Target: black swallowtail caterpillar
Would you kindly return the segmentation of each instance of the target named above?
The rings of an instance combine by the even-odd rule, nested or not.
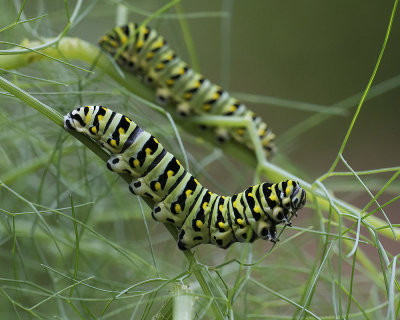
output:
[[[211,192],[200,184],[190,173],[186,171],[177,159],[170,153],[149,133],[145,131],[126,116],[101,106],[86,106],[74,110],[65,116],[64,125],[67,130],[76,130],[98,141],[113,154],[106,164],[109,170],[120,173],[127,173],[133,177],[129,187],[131,193],[152,199],[155,203],[152,213],[153,219],[165,223],[171,223],[179,229],[178,247],[183,251],[203,243],[210,243],[226,249],[234,242],[251,242],[258,238],[276,241],[276,225],[280,223],[290,224],[290,220],[306,202],[306,193],[297,182],[289,180],[273,184],[265,183],[249,187],[243,192],[230,196],[221,196]]]
[[[142,77],[145,83],[156,89],[157,100],[163,104],[170,100],[174,102],[180,115],[186,116],[190,113],[231,116],[238,116],[251,118],[255,127],[266,156],[270,156],[276,150],[273,141],[275,137],[268,125],[257,115],[236,99],[232,97],[218,85],[214,84],[192,69],[171,49],[163,37],[147,26],[140,27],[136,24],[131,23],[124,26],[115,28],[101,38],[100,45],[103,49],[114,57],[121,68],[129,72]],[[253,144],[247,131],[244,127],[231,129],[219,128],[215,129],[218,142],[223,142],[231,137],[253,150]]]

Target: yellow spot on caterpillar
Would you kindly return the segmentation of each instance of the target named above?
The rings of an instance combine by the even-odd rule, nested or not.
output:
[[[168,79],[166,82],[166,83],[168,86],[172,86],[174,84],[174,80],[172,79]]]
[[[165,65],[164,63],[159,63],[158,65],[157,63],[156,69],[160,70],[164,69]]]
[[[92,134],[96,134],[97,132],[97,128],[94,126],[90,128],[90,130]]]
[[[286,195],[289,195],[291,193],[292,189],[293,188],[288,186],[285,191]]]
[[[216,93],[213,94],[213,99],[216,99],[214,100],[219,99],[220,95],[217,91]]]
[[[193,191],[189,189],[190,190],[186,190],[185,192],[187,198],[188,197],[192,194]]]
[[[258,135],[260,136],[264,136],[266,131],[265,129],[261,129],[258,131]]]
[[[119,128],[118,131],[120,135],[124,134],[125,132],[125,130],[123,128]]]
[[[108,43],[110,43],[112,47],[118,47],[118,43],[114,40],[110,40],[110,42]]]
[[[225,224],[223,222],[219,222],[218,224],[219,228],[223,229],[225,226]]]
[[[180,167],[181,165],[178,159],[177,161],[176,159],[176,162]]]
[[[176,204],[175,207],[175,211],[176,213],[180,213],[182,210],[180,204]]]
[[[169,178],[173,176],[174,174],[175,173],[171,170],[169,170],[168,172],[167,170],[167,175]]]
[[[237,208],[237,201],[235,200],[232,205],[233,205],[234,208]]]
[[[158,144],[159,143],[157,139],[155,138],[153,138],[154,142]]]
[[[155,190],[158,191],[161,189],[161,185],[160,182],[156,182],[154,186]]]
[[[211,109],[211,105],[210,104],[207,104],[203,105],[203,110],[205,111],[209,111]]]
[[[131,123],[131,120],[129,118],[125,117],[125,120],[129,123]]]
[[[135,159],[133,162],[134,167],[136,168],[140,166],[140,163],[138,159]]]
[[[269,140],[264,140],[262,144],[264,145],[262,146],[267,146],[269,144]]]
[[[200,81],[196,81],[195,86],[197,88],[199,88],[201,84]]]
[[[122,44],[125,44],[128,38],[127,38],[125,34],[121,33],[120,35],[120,39]]]
[[[235,105],[231,105],[229,110],[231,111],[229,112],[233,112],[237,110],[237,106]]]
[[[242,225],[243,224],[243,220],[241,218],[237,218],[239,219],[236,219],[237,224]]]
[[[194,179],[194,180],[196,184],[200,183],[196,180],[198,179]]]
[[[239,135],[243,135],[245,131],[245,129],[241,128],[237,130],[237,132]]]
[[[209,193],[208,191],[209,195],[212,195],[212,192],[209,191]]]
[[[225,196],[221,196],[222,200],[223,199],[227,198]]]
[[[90,114],[89,112],[86,116],[85,121],[86,124],[89,123],[90,119]]]
[[[292,180],[288,180],[287,183],[288,186],[293,186],[293,181]]]
[[[112,147],[116,147],[117,145],[117,143],[115,139],[111,139],[109,143]]]
[[[146,148],[145,151],[145,152],[147,156],[151,154],[152,150],[150,148]]]
[[[273,194],[270,196],[270,200],[275,201],[277,201],[278,198],[277,197],[275,194]]]
[[[223,205],[219,205],[219,211],[221,211],[222,213],[223,209]]]
[[[259,206],[257,206],[253,208],[253,211],[256,213],[260,213],[261,211]]]
[[[196,225],[198,228],[202,228],[203,224],[204,223],[200,220],[198,220],[196,221]]]
[[[204,202],[202,206],[203,210],[207,210],[206,209],[208,205],[208,202]]]
[[[186,100],[191,99],[193,94],[190,92],[188,92],[184,94],[184,97]]]
[[[137,43],[136,48],[138,49],[142,48],[144,43],[143,40],[139,40]]]
[[[181,75],[183,75],[185,73],[185,69],[183,68],[181,68],[178,73]]]
[[[248,194],[249,197],[253,197],[252,193],[250,191]]]
[[[150,59],[154,57],[155,53],[153,52],[149,52],[146,57],[146,59]]]

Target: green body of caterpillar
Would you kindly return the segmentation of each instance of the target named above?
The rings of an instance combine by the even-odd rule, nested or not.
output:
[[[252,119],[261,143],[267,157],[273,153],[275,148],[273,141],[275,137],[268,125],[257,115],[236,99],[232,97],[218,85],[212,83],[201,75],[193,71],[186,62],[182,61],[168,45],[162,36],[147,26],[140,27],[136,24],[131,23],[125,26],[115,28],[104,36],[100,41],[100,46],[115,58],[118,64],[125,70],[143,78],[145,83],[157,89],[157,97],[161,104],[171,100],[176,104],[179,113],[184,117],[191,112],[198,114],[203,114],[246,117]],[[244,144],[253,149],[253,145],[245,127],[232,129],[216,128],[217,139],[222,142],[232,137],[237,141]]]
[[[152,199],[155,203],[152,213],[153,219],[166,223],[171,223],[180,230],[178,242],[179,249],[186,250],[203,243],[210,243],[225,249],[235,242],[251,242],[258,238],[276,241],[276,225],[280,223],[290,224],[290,220],[305,203],[306,193],[297,182],[290,180],[274,184],[265,183],[253,186],[240,193],[230,196],[221,196],[211,192],[200,184],[190,173],[186,171],[176,158],[170,153],[151,135],[125,116],[100,106],[86,106],[72,111],[64,117],[64,125],[67,130],[77,130],[98,141],[113,154],[106,165],[110,170],[121,173],[127,173],[133,177],[129,189],[135,194]]]

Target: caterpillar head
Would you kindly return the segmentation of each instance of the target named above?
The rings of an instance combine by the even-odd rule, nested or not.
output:
[[[288,210],[293,214],[294,214],[303,207],[306,201],[306,194],[305,190],[301,188],[298,182],[291,180],[286,180],[288,181],[279,183],[278,188],[280,191],[279,199],[280,197],[282,207]]]
[[[101,109],[101,113],[104,114],[107,109],[103,107],[99,106],[84,106],[86,107],[81,107],[70,112],[64,117],[64,128],[68,131],[76,131],[85,134],[94,139],[97,140],[101,139],[101,135],[98,131],[98,127],[92,125],[91,121],[94,111]],[[97,114],[101,114],[98,111]]]
[[[278,223],[282,222],[288,225],[291,225],[290,220],[293,215],[297,215],[297,211],[301,209],[304,205],[306,201],[306,194],[305,190],[301,188],[298,182],[292,180],[288,180],[271,186],[271,192],[268,199],[275,201],[276,205],[272,210],[270,217]]]
[[[99,40],[99,44],[101,48],[107,52],[112,55],[116,54],[118,49],[122,46],[127,43],[129,36],[129,27],[130,26],[126,25],[125,26],[112,28],[112,30],[108,32]]]
[[[85,125],[86,125],[85,120],[87,112],[85,114],[85,109],[86,108],[82,107],[69,112],[65,117],[64,115],[64,127],[67,131],[71,131],[86,132]]]
[[[295,212],[299,210],[305,205],[306,201],[306,193],[304,189],[303,190],[297,182],[296,185],[291,195],[291,198],[292,208],[294,211]]]
[[[136,41],[137,40],[131,39],[136,33],[137,36],[137,32],[138,25],[132,23],[120,27],[116,27],[107,33],[99,40],[99,44],[102,49],[113,57],[119,66],[129,72],[137,72],[141,73],[142,72],[137,62],[137,56],[131,52]]]
[[[274,212],[278,208],[282,210],[283,215],[286,217],[281,220],[288,225],[291,225],[290,220],[293,215],[297,216],[297,211],[301,209],[305,205],[306,199],[306,194],[305,190],[301,188],[298,182],[289,180],[284,183],[280,182],[281,192],[280,196],[281,202],[281,206],[274,209]],[[282,188],[286,185],[285,189]]]

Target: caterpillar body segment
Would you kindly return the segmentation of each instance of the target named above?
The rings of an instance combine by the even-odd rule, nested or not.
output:
[[[203,186],[181,165],[179,161],[160,144],[156,138],[141,128],[128,117],[101,106],[85,106],[72,111],[64,117],[64,129],[78,131],[100,142],[112,154],[106,166],[114,172],[131,174],[132,179],[129,188],[134,194],[152,199],[155,204],[151,213],[155,220],[165,223],[170,223],[179,229],[178,246],[182,251],[204,243],[210,243],[222,248],[228,248],[233,242],[251,242],[258,238],[276,241],[276,225],[282,223],[290,226],[290,220],[306,203],[306,193],[296,181],[288,180],[273,184],[264,183],[250,187],[240,193],[230,196],[217,195]]]
[[[196,72],[173,51],[162,36],[148,26],[139,26],[133,23],[127,25],[114,28],[100,39],[99,43],[103,50],[113,57],[121,68],[142,78],[147,85],[155,89],[158,102],[164,104],[171,101],[175,103],[178,113],[183,116],[188,116],[192,114],[202,114],[230,116],[235,116],[252,119],[255,128],[266,156],[270,157],[275,151],[274,141],[275,137],[270,128],[262,119],[218,85],[214,84],[200,74]],[[253,150],[253,142],[245,127],[240,128],[216,128],[215,132],[218,141],[223,142],[231,138]]]

